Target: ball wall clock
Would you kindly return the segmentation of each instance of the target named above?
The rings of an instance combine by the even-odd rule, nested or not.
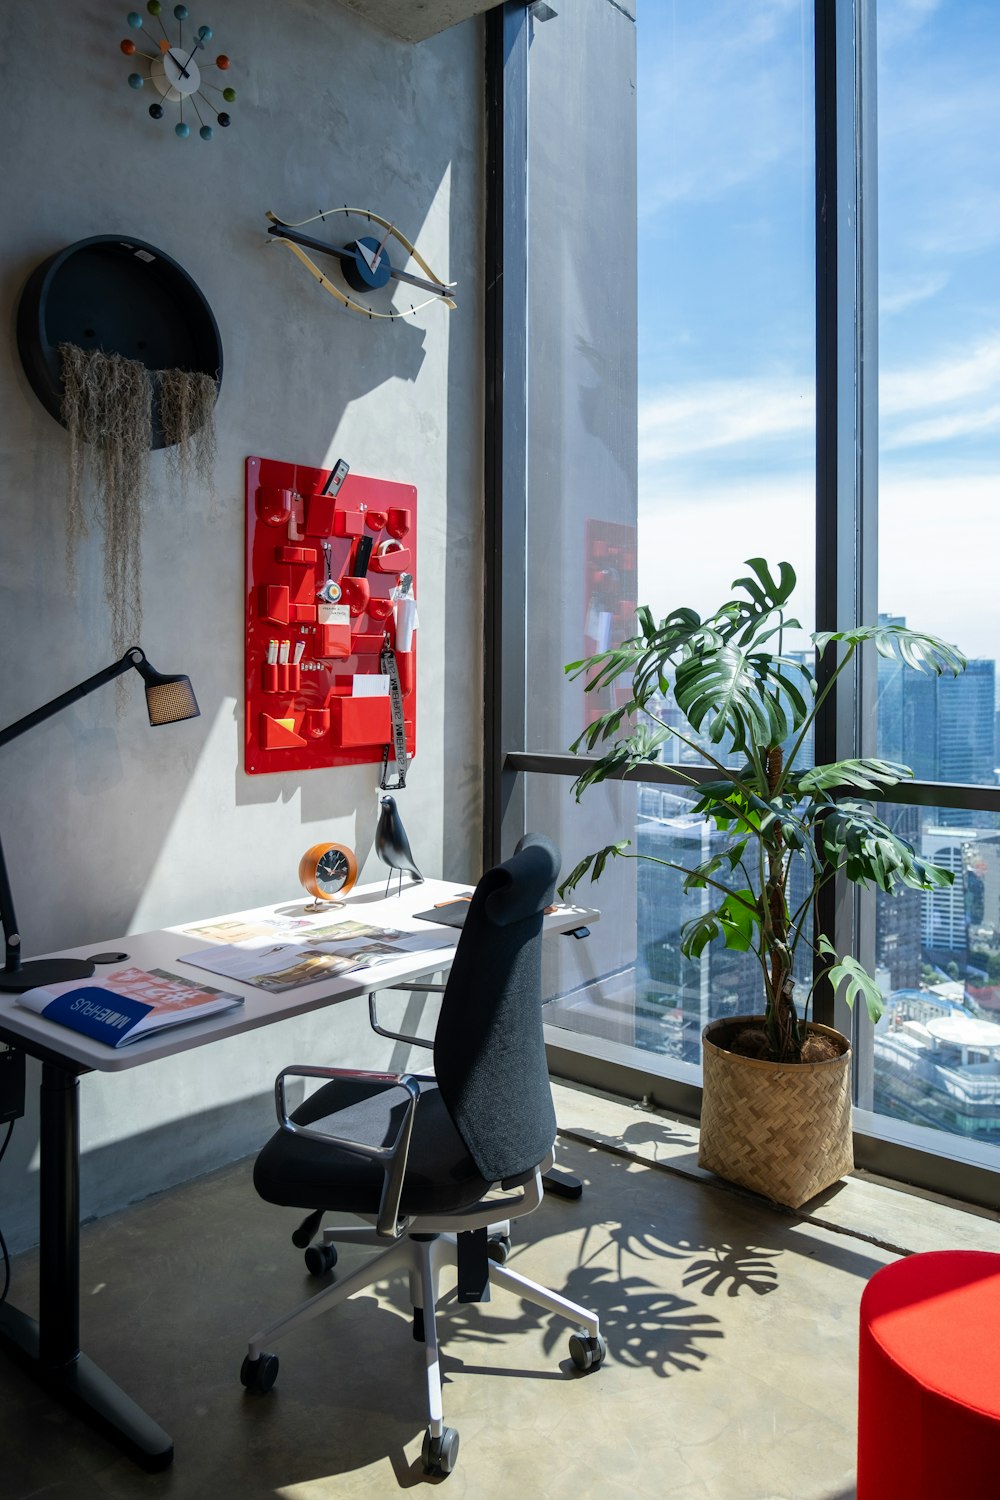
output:
[[[128,84],[133,90],[148,92],[153,96],[147,112],[154,121],[164,120],[176,107],[178,117],[173,131],[181,140],[190,136],[196,123],[200,139],[208,141],[214,138],[215,127],[227,128],[232,120],[225,106],[236,100],[235,88],[207,77],[207,73],[223,79],[230,66],[229,56],[219,53],[210,61],[206,49],[214,34],[210,25],[189,26],[189,7],[176,3],[170,12],[175,36],[165,24],[163,0],[149,0],[146,9],[151,19],[147,28],[139,11],[128,12],[127,23],[133,34],[120,41],[120,52],[139,67],[128,75]]]
[[[321,286],[349,310],[374,319],[394,320],[411,316],[430,304],[440,303],[453,311],[457,305],[451,294],[457,284],[445,282],[435,274],[417,249],[390,221],[370,210],[345,207],[330,209],[302,221],[286,222],[269,210],[265,215],[271,222],[268,233],[287,246]],[[329,240],[299,232],[305,225],[332,220]],[[329,258],[322,270],[311,257],[309,250]],[[407,290],[411,287],[426,295],[414,302]],[[406,268],[410,259],[418,270]],[[393,302],[394,295],[402,293],[398,303]]]

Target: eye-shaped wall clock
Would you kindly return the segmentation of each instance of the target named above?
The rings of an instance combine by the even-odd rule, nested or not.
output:
[[[185,118],[185,104],[189,105],[198,123],[200,139],[213,139],[215,128],[211,121],[223,128],[230,126],[231,116],[219,106],[236,100],[236,89],[207,81],[204,75],[210,68],[224,74],[231,64],[228,56],[219,53],[212,63],[203,55],[214,34],[211,27],[203,25],[185,35],[185,23],[189,17],[188,7],[180,3],[173,7],[172,14],[177,26],[177,39],[172,38],[162,18],[164,8],[160,0],[148,0],[147,10],[154,23],[145,31],[143,18],[136,10],[128,13],[127,22],[132,31],[142,33],[139,42],[130,36],[120,42],[120,50],[129,59],[142,59],[141,70],[128,75],[129,86],[136,91],[145,89],[148,84],[155,97],[148,109],[149,116],[158,122],[166,116],[165,105],[177,104],[179,117],[173,131],[180,139],[189,138],[192,126]],[[162,35],[155,35],[156,27]]]
[[[372,318],[394,320],[411,316],[432,303],[439,302],[453,310],[457,305],[451,295],[457,285],[440,280],[414,246],[391,222],[372,211],[346,207],[334,208],[295,223],[284,221],[269,210],[266,215],[272,224],[267,232],[286,244],[315,279],[347,309]],[[329,242],[299,232],[304,225],[334,217],[336,237]],[[330,276],[311,259],[309,249],[331,258]],[[405,296],[410,286],[430,295],[415,303]],[[406,252],[392,260],[390,241]],[[404,268],[407,259],[412,259],[422,275]],[[393,304],[393,295],[402,292],[401,304]]]

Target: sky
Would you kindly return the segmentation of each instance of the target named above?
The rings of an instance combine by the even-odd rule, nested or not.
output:
[[[812,0],[642,0],[638,8],[639,226],[639,597],[659,615],[681,603],[707,611],[722,601],[747,556],[791,561],[799,574],[798,613],[808,629],[813,609],[814,399],[813,69]],[[879,394],[879,608],[959,644],[969,655],[1000,659],[1000,88],[1000,0],[878,0]]]

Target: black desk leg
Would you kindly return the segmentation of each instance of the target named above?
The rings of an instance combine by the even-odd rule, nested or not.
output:
[[[40,1096],[40,1279],[38,1323],[7,1303],[0,1306],[0,1346],[19,1361],[37,1381],[144,1468],[153,1471],[168,1467],[173,1457],[173,1440],[79,1349],[79,1085],[76,1073],[45,1061]]]

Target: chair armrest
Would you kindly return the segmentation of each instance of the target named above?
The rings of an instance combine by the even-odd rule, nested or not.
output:
[[[275,1081],[275,1099],[278,1121],[283,1130],[326,1145],[332,1145],[380,1165],[384,1174],[384,1183],[377,1216],[376,1231],[380,1236],[395,1240],[403,1232],[399,1222],[399,1209],[416,1107],[419,1100],[419,1077],[411,1074],[396,1074],[303,1065],[293,1065],[282,1070]],[[378,1147],[293,1122],[288,1113],[285,1098],[285,1081],[287,1077],[319,1078],[335,1082],[339,1079],[359,1079],[405,1090],[409,1096],[406,1113],[395,1138],[389,1146]]]
[[[434,1044],[432,1040],[387,1029],[379,1023],[376,1008],[376,991],[371,991],[368,996],[370,1026],[379,1036],[432,1050]],[[414,990],[443,993],[446,986],[439,984],[422,984],[403,982],[383,987],[387,989]]]

